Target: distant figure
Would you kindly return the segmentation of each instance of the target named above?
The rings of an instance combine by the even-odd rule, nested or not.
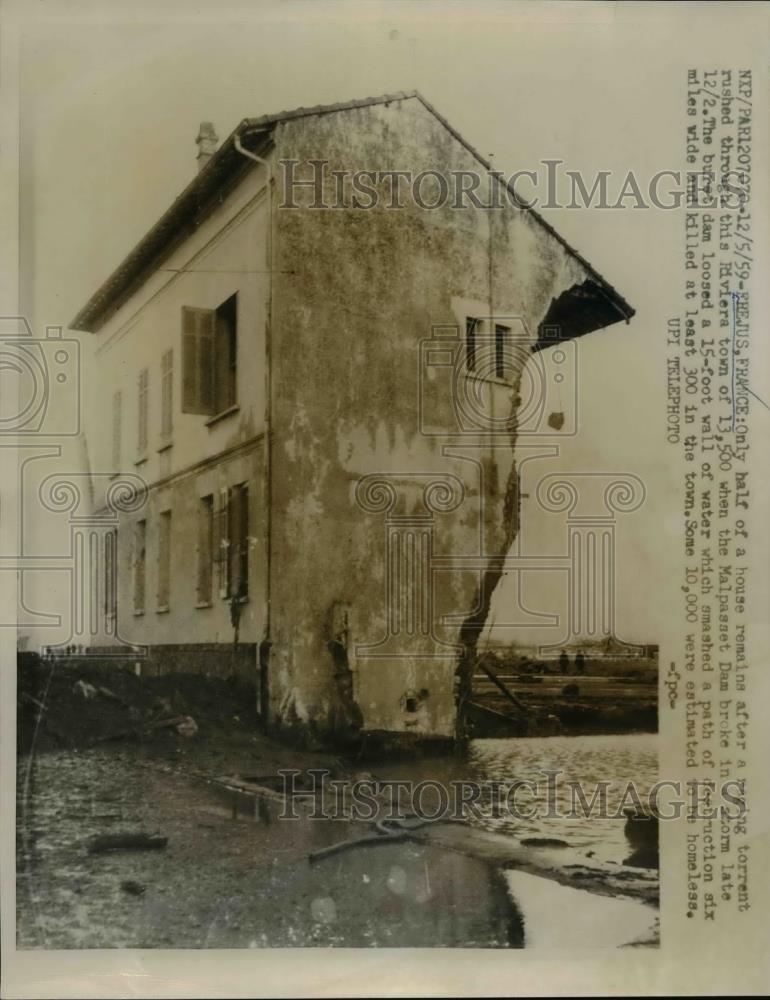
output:
[[[563,649],[562,649],[559,656],[559,665],[560,671],[563,675],[568,673],[569,663],[569,658],[567,652]]]
[[[575,666],[577,674],[585,674],[585,659],[582,651],[578,651],[575,658]]]

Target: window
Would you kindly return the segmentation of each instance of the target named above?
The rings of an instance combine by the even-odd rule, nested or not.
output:
[[[236,401],[237,297],[235,295],[231,297],[216,310],[215,371],[214,396],[214,414],[220,413],[233,406]]]
[[[228,549],[229,559],[229,596],[248,597],[248,557],[249,553],[248,534],[248,487],[245,483],[230,488],[230,513],[229,522],[230,536]]]
[[[477,318],[470,317],[466,319],[466,367],[470,372],[476,369],[476,338],[479,321]]]
[[[200,497],[199,508],[197,586],[197,606],[206,606],[211,603],[212,591],[212,577],[214,553],[214,495]]]
[[[135,524],[134,543],[134,575],[133,586],[134,594],[133,598],[134,610],[136,614],[143,613],[145,608],[146,553],[146,520],[140,520]]]
[[[112,470],[115,474],[120,471],[121,461],[121,430],[122,408],[122,395],[120,391],[116,391],[113,395],[112,418]]]
[[[170,599],[171,541],[171,510],[161,512],[159,522],[158,551],[158,574],[157,597],[157,611],[168,611]]]
[[[138,378],[138,415],[137,438],[137,449],[140,456],[146,452],[148,444],[148,385],[149,373],[147,368],[143,368],[140,372]]]
[[[506,345],[510,332],[510,328],[497,324],[495,326],[495,373],[497,377],[501,379],[505,377],[505,355]]]
[[[173,402],[173,350],[168,350],[162,355],[161,364],[161,438],[166,439],[171,438],[172,430]]]
[[[114,634],[117,614],[117,529],[112,529],[104,535],[104,561],[103,604],[106,622],[106,630],[108,634]]]
[[[248,503],[249,493],[247,484],[240,484],[220,491],[218,570],[219,595],[223,598],[235,596],[245,599],[248,595],[249,521],[248,512]]]
[[[237,351],[237,295],[233,295],[215,310],[186,307],[182,309],[182,345],[183,391],[182,412],[214,416],[234,406],[236,402]]]

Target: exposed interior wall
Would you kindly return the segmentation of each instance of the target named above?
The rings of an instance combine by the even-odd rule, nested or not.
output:
[[[459,671],[467,664],[496,578],[484,570],[484,558],[505,553],[515,530],[514,416],[524,352],[504,381],[489,377],[478,387],[487,410],[503,418],[493,432],[465,427],[446,370],[427,363],[424,349],[431,336],[449,337],[450,349],[462,350],[466,305],[518,325],[532,344],[552,299],[587,276],[583,268],[541,225],[517,208],[426,211],[411,203],[404,209],[278,210],[273,335],[274,416],[271,712],[274,723],[328,734],[352,721],[328,639],[327,620],[334,606],[344,606],[348,624],[345,638],[349,683],[365,729],[443,736],[454,734]],[[275,137],[277,159],[328,158],[330,169],[428,170],[480,169],[474,157],[414,99],[280,124]],[[397,635],[388,596],[389,577],[400,558],[402,571],[419,563],[424,574],[414,586],[396,583],[396,591],[431,600],[428,612],[403,607]],[[451,565],[465,556],[473,561],[469,569]],[[421,423],[421,402],[429,411],[428,427]],[[428,561],[414,559],[421,545]]]

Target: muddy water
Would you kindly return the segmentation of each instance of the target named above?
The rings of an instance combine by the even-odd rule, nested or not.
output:
[[[657,735],[653,734],[586,736],[474,740],[470,745],[468,755],[463,759],[450,757],[384,764],[376,769],[377,777],[431,779],[445,783],[472,780],[484,788],[491,782],[501,782],[506,789],[515,781],[533,781],[540,793],[534,796],[525,786],[516,793],[514,803],[518,810],[506,809],[504,791],[499,799],[498,817],[491,814],[489,795],[483,795],[478,805],[484,814],[471,821],[482,828],[520,840],[535,837],[546,837],[565,841],[568,846],[583,854],[590,851],[596,860],[621,864],[631,851],[624,832],[625,819],[602,819],[573,813],[569,782],[579,782],[589,803],[598,782],[610,782],[607,802],[617,809],[629,780],[633,782],[643,802],[658,779]],[[549,809],[548,771],[559,773],[553,780],[555,809]],[[427,812],[436,806],[427,793],[422,802]],[[534,808],[536,813],[531,819],[525,816]]]
[[[199,781],[146,766],[136,753],[90,751],[39,755],[31,762],[22,759],[19,775],[19,833],[17,883],[19,948],[226,948],[308,946],[521,947],[523,939],[521,919],[508,894],[502,874],[481,861],[406,841],[350,850],[311,865],[308,852],[368,832],[360,823],[279,821],[272,805],[257,810]],[[169,845],[162,850],[88,854],[88,841],[93,835],[138,830],[166,835]]]
[[[472,858],[406,841],[344,851],[311,865],[308,854],[344,839],[366,836],[369,827],[348,821],[289,822],[277,819],[278,807],[186,776],[183,761],[174,774],[163,771],[132,748],[117,751],[57,752],[19,761],[18,940],[22,948],[376,946],[551,947],[566,939],[578,946],[610,947],[645,938],[656,912],[632,902],[597,897],[517,872],[503,872]],[[468,757],[391,763],[376,768],[376,777],[491,780],[540,779],[542,769],[564,770],[564,780],[625,782],[634,777],[643,793],[658,777],[655,736],[625,736],[476,741]],[[597,858],[619,861],[628,853],[622,821],[544,818],[534,821],[487,817],[475,822],[518,840],[531,836],[560,837],[574,849],[569,855],[591,851]],[[136,830],[168,836],[167,849],[90,856],[86,846],[93,835]]]
[[[631,853],[624,832],[625,820],[586,817],[580,808],[573,810],[573,795],[568,782],[580,782],[589,803],[598,782],[610,782],[606,801],[616,810],[621,801],[628,782],[632,781],[643,802],[658,779],[658,757],[656,734],[632,734],[628,735],[559,737],[505,740],[479,740],[472,743],[469,766],[478,777],[509,782],[515,779],[535,781],[540,794],[530,795],[525,788],[515,799],[522,812],[529,812],[531,806],[538,806],[534,820],[505,816],[483,820],[482,825],[489,829],[513,835],[518,838],[543,837],[562,839],[571,847],[586,852],[590,850],[598,860],[620,863]],[[551,797],[557,808],[549,811],[548,781],[545,771],[559,772],[558,778],[552,779],[555,792]],[[560,815],[546,815],[550,811]]]

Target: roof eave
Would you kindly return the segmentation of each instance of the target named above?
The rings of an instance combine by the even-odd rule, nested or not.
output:
[[[70,329],[97,333],[146,279],[148,273],[159,266],[188,235],[196,229],[223,183],[232,184],[250,169],[249,161],[236,152],[235,138],[263,131],[268,141],[274,127],[280,122],[416,98],[477,160],[487,170],[492,170],[491,164],[416,89],[347,102],[304,108],[242,120],[199,173],[195,176],[158,221],[104,282],[70,323]],[[516,204],[531,215],[583,268],[617,309],[619,319],[629,320],[636,312],[613,286],[528,203],[518,195],[511,183],[502,181]]]

